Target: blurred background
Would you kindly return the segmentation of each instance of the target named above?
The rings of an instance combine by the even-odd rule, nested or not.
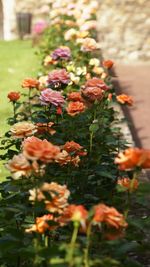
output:
[[[115,62],[114,69],[115,75],[114,82],[119,93],[125,93],[133,96],[134,100],[134,105],[130,108],[124,108],[134,140],[137,146],[146,148],[150,148],[150,87],[150,0],[98,0],[99,4],[98,17],[98,36],[101,48],[102,54],[105,59],[110,59]],[[48,24],[50,8],[49,6],[50,0],[0,0],[0,53],[0,69],[2,80],[0,83],[1,95],[4,99],[4,105],[8,104],[6,94],[10,89],[15,91],[25,75],[30,76],[35,74],[37,70],[37,60],[34,55],[34,51],[33,45],[36,41],[42,30]],[[9,113],[2,108],[2,113]],[[24,39],[24,41],[19,41],[16,39]],[[22,64],[22,71],[19,64]],[[31,41],[31,35],[34,41]]]

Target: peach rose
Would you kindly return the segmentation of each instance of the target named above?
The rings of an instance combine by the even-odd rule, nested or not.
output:
[[[31,89],[34,88],[38,88],[39,84],[39,81],[37,79],[31,78],[27,78],[23,80],[22,85],[23,88],[27,88]]]
[[[95,66],[92,70],[93,72],[94,73],[98,75],[103,75],[104,71],[103,68]]]
[[[104,204],[99,204],[94,207],[94,213],[93,222],[98,223],[102,222],[106,222],[109,225],[114,227],[118,229],[118,228],[123,227],[127,227],[127,222],[125,220],[124,216],[120,213],[113,207],[109,207]]]
[[[39,189],[35,189],[29,190],[30,195],[29,200],[33,202],[37,200],[38,201],[44,201],[45,205],[46,208],[49,212],[54,213],[56,212],[60,214],[63,212],[64,208],[66,208],[68,204],[68,199],[70,195],[70,191],[67,189],[66,185],[63,185],[63,186],[57,183],[53,182],[51,183],[44,183]],[[47,200],[46,195],[49,194],[49,198]]]
[[[77,34],[77,30],[73,28],[70,28],[70,29],[66,31],[64,37],[66,41],[76,38]]]
[[[81,51],[85,52],[89,52],[99,49],[99,46],[97,42],[92,38],[87,38],[83,39],[83,40],[81,48]]]
[[[46,74],[45,76],[41,76],[39,79],[39,90],[41,90],[41,91],[45,89],[47,85],[47,81],[48,77]]]
[[[60,153],[60,149],[59,147],[54,145],[46,140],[47,139],[42,140],[38,138],[34,137],[30,137],[25,140],[23,144],[23,153],[26,158],[34,161],[35,160],[39,160],[45,163],[53,162],[58,154]]]
[[[11,127],[10,132],[12,136],[12,137],[17,138],[24,138],[32,135],[37,132],[36,126],[30,122],[24,121],[23,122],[19,122],[15,124]]]
[[[23,176],[27,177],[30,176],[32,171],[32,167],[26,158],[25,158],[23,154],[18,154],[20,155],[15,155],[11,160],[10,159],[6,165],[5,165],[7,169],[11,172],[13,178],[16,180]]]
[[[73,101],[75,102],[71,102],[69,103],[67,109],[66,107],[67,112],[70,116],[74,116],[81,113],[85,111],[86,107],[83,102],[77,101]]]
[[[20,98],[20,92],[12,92],[8,93],[7,97],[8,97],[10,101],[15,102]]]
[[[71,164],[75,166],[76,167],[80,166],[79,165],[80,159],[78,155],[76,156],[71,156],[66,150],[62,150],[57,156],[55,160],[59,165],[60,163],[60,166],[65,166],[63,165]]]
[[[132,104],[133,106],[133,98],[132,97],[125,94],[120,94],[122,95],[118,95],[116,98],[119,103],[123,104],[127,104],[131,106]]]

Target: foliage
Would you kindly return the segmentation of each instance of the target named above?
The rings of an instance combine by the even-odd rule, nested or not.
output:
[[[137,179],[141,169],[149,166],[149,152],[136,149],[129,150],[123,154],[118,153],[128,147],[118,126],[117,112],[115,110],[117,99],[109,71],[112,66],[112,61],[98,60],[99,54],[98,44],[95,40],[96,32],[93,26],[86,31],[81,30],[81,26],[88,21],[94,24],[96,7],[95,1],[87,3],[76,1],[76,4],[71,7],[63,2],[63,6],[57,7],[56,3],[52,4],[51,24],[44,34],[39,52],[42,63],[39,76],[35,79],[29,78],[23,80],[22,85],[24,92],[21,96],[12,91],[8,96],[13,107],[13,116],[7,120],[11,130],[7,131],[1,143],[1,150],[5,151],[1,157],[6,163],[6,168],[10,171],[10,175],[0,186],[1,197],[0,204],[0,263],[2,267],[44,266],[75,266],[96,266],[115,266],[142,266],[140,262],[143,256],[147,256],[148,245],[147,234],[149,221],[145,212],[147,205],[146,192],[141,192],[147,189],[149,185],[142,184],[137,191],[138,184]],[[90,16],[79,25],[77,19],[84,9],[88,11]],[[70,25],[74,25],[75,34],[67,38],[66,33],[70,29]],[[53,58],[53,53],[59,46],[58,59]],[[122,168],[121,156],[124,156],[126,166]],[[123,98],[124,103],[131,103],[131,99]],[[139,212],[138,216],[132,211],[136,207]],[[64,6],[67,11],[64,16]]]

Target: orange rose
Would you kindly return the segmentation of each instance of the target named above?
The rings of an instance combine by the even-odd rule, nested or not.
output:
[[[136,168],[134,167],[138,166],[142,168],[150,168],[150,150],[146,150],[137,148],[129,148],[124,151],[125,152],[120,152],[115,160],[115,163],[119,165],[119,169],[122,170],[126,170]]]
[[[118,95],[116,98],[119,103],[123,104],[127,104],[131,106],[132,104],[133,106],[133,98],[132,97],[125,94],[120,94],[122,95]]]
[[[27,88],[31,89],[34,88],[38,88],[39,84],[39,81],[36,79],[31,78],[27,78],[23,80],[22,85],[23,88]]]
[[[66,107],[67,112],[70,116],[74,116],[85,111],[86,107],[83,102],[77,101],[73,102],[71,102],[69,103],[67,109]]]
[[[24,121],[23,122],[19,122],[13,125],[10,130],[11,135],[15,138],[24,138],[32,135],[37,132],[36,126],[30,122]]]
[[[15,102],[20,98],[20,92],[12,92],[8,93],[7,97],[8,97],[10,101]]]
[[[27,234],[28,233],[33,232],[37,232],[41,234],[45,233],[47,231],[54,230],[58,227],[56,225],[54,226],[50,226],[48,222],[52,221],[55,222],[56,220],[52,214],[47,214],[49,215],[45,215],[41,217],[37,217],[36,220],[35,224],[31,227],[32,228],[26,229]]]
[[[79,222],[83,225],[85,225],[86,220],[88,216],[88,212],[83,205],[69,205],[65,210],[61,218],[60,219],[60,224],[63,225],[69,222],[70,221],[75,221]]]
[[[11,160],[10,159],[6,165],[6,168],[11,172],[12,176],[15,180],[19,179],[21,176],[25,176],[27,177],[31,175],[32,167],[25,157],[21,154],[17,155],[15,155]]]
[[[114,227],[118,229],[118,228],[123,227],[127,227],[127,224],[123,215],[117,211],[114,207],[109,207],[104,204],[100,204],[94,207],[94,213],[93,222],[99,223],[101,222],[105,222],[109,225]]]
[[[26,158],[34,161],[35,160],[39,160],[45,163],[53,162],[58,154],[60,153],[60,149],[59,147],[54,145],[46,140],[47,139],[42,140],[38,138],[34,137],[32,137],[26,139],[23,144],[23,153]]]
[[[106,69],[111,69],[113,67],[114,63],[112,60],[104,60],[102,63],[103,67],[108,68]]]
[[[66,142],[64,146],[63,145],[63,149],[67,151],[69,153],[75,153],[77,155],[86,155],[87,153],[81,150],[83,150],[83,147],[81,146],[77,143],[73,141],[69,141],[71,142]]]
[[[82,102],[83,100],[80,92],[72,92],[68,94],[68,96],[67,100],[73,101],[77,101]]]

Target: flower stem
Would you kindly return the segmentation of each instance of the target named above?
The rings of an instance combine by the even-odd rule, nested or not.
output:
[[[14,123],[16,123],[16,107],[15,102],[12,102],[13,106],[13,110],[14,118]]]
[[[90,242],[91,230],[92,224],[90,223],[87,230],[87,243],[86,247],[84,251],[84,261],[85,267],[89,267],[89,252]]]
[[[45,247],[48,247],[49,243],[49,237],[45,235],[45,239],[44,237],[45,243]]]
[[[73,265],[73,257],[75,246],[78,233],[79,226],[79,222],[74,222],[74,228],[71,240],[69,247],[69,251],[68,253],[67,260],[69,264],[70,267],[74,266]]]

